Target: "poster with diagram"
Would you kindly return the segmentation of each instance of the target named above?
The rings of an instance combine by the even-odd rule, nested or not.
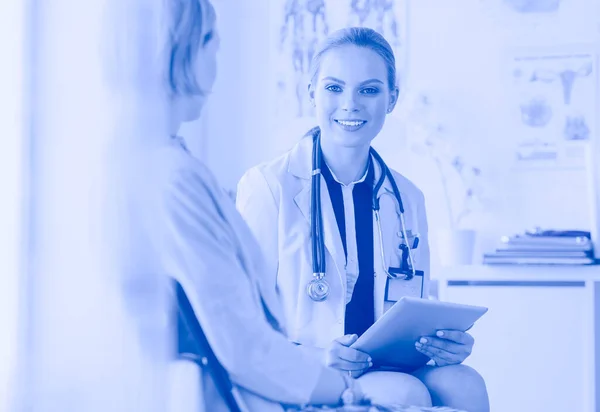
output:
[[[598,16],[600,9],[600,2],[589,0],[478,0],[479,8],[489,24],[501,33],[528,45],[543,44],[547,45],[558,44],[568,44],[564,42],[576,42],[594,38],[597,32]]]
[[[529,51],[515,54],[511,57],[510,76],[513,98],[511,110],[511,124],[515,126],[515,165],[519,167],[580,169],[585,167],[585,150],[591,140],[596,137],[597,123],[597,55],[593,49],[581,47],[553,51],[543,50],[535,52]]]
[[[403,74],[399,77],[405,83],[408,51],[408,0],[275,0],[270,2],[271,42],[270,63],[273,105],[275,118],[279,122],[297,122],[301,119],[313,118],[314,114],[308,99],[308,75],[310,63],[318,44],[331,32],[349,26],[363,26],[373,28],[383,35],[393,47],[397,58],[397,69]]]

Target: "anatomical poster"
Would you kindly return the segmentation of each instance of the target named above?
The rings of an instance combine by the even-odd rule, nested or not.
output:
[[[518,54],[512,56],[509,75],[513,99],[511,109],[512,122],[514,126],[515,160],[518,166],[565,168],[581,168],[585,166],[585,150],[588,143],[596,135],[597,93],[597,62],[596,53],[577,48],[570,50]]]
[[[275,117],[289,126],[289,122],[299,118],[311,118],[315,115],[309,102],[307,89],[310,62],[319,44],[329,33],[347,26],[360,26],[369,27],[377,31],[385,37],[394,49],[397,61],[397,68],[403,75],[398,77],[404,82],[406,76],[406,67],[408,52],[408,0],[276,0],[270,2],[270,30],[272,39],[269,65],[271,71],[273,87],[270,91],[275,101]]]

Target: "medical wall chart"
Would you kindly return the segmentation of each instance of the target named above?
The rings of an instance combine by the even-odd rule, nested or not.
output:
[[[546,40],[551,40],[546,44],[556,44],[565,39],[589,38],[590,34],[594,33],[598,20],[595,14],[599,8],[598,3],[593,0],[479,0],[481,10],[488,18],[498,32],[510,34],[513,38],[517,37],[526,44],[541,44]]]
[[[408,0],[272,0],[271,4],[270,17],[272,38],[278,39],[272,43],[271,60],[273,76],[271,94],[277,102],[274,106],[276,111],[275,116],[280,120],[313,116],[313,109],[309,102],[307,91],[309,65],[318,43],[330,33],[346,26],[359,26],[370,27],[382,34],[390,43],[394,49],[401,81],[405,83],[408,52]]]
[[[523,166],[579,169],[585,167],[585,151],[589,141],[595,137],[597,132],[598,87],[597,64],[597,55],[592,48],[576,46],[550,50],[527,50],[513,55],[508,66],[512,96],[511,109],[516,141],[515,160],[518,166]]]

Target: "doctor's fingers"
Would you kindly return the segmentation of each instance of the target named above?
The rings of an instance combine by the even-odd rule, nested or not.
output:
[[[365,353],[355,349],[343,346],[344,345],[339,345],[334,348],[332,352],[334,356],[350,362],[359,363],[368,363],[372,361],[369,355]]]
[[[437,366],[444,366],[456,364],[460,363],[464,360],[461,356],[447,352],[437,348],[429,347],[417,347],[417,350],[430,358],[434,360]]]
[[[348,334],[334,340],[335,343],[338,343],[342,345],[347,347],[351,345],[358,339],[358,335],[354,334]]]
[[[339,358],[333,359],[326,365],[343,371],[351,371],[355,373],[351,376],[357,376],[371,367],[372,365],[371,363],[359,362],[352,362]]]
[[[474,342],[474,338],[468,333],[457,330],[440,330],[435,334],[440,338],[452,341],[460,344],[469,345],[473,346]]]
[[[472,345],[457,343],[449,340],[428,336],[430,337],[423,338],[417,343],[420,344],[424,347],[428,347],[440,349],[448,352],[461,355],[463,354],[470,355],[472,349]]]

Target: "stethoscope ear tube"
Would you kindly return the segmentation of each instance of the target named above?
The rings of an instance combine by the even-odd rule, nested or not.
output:
[[[321,237],[323,233],[322,226],[322,217],[320,197],[321,177],[321,156],[319,155],[320,145],[320,133],[318,133],[313,145],[313,167],[311,179],[312,179],[311,200],[311,213],[315,214],[311,218],[311,233],[313,256],[313,274],[326,273],[326,267],[324,251],[324,241]]]
[[[381,175],[377,183],[374,188],[373,193],[373,210],[380,210],[379,199],[377,196],[386,178],[387,177],[390,182],[395,197],[398,203],[399,210],[401,215],[403,215],[405,211],[399,190],[391,172],[379,154],[372,148],[370,148],[370,152],[380,166],[381,170]]]
[[[312,300],[317,302],[325,300],[329,294],[329,284],[325,279],[326,267],[322,224],[322,217],[320,197],[321,169],[321,156],[319,155],[320,145],[320,134],[318,131],[313,142],[313,159],[311,198],[311,213],[315,214],[311,218],[311,240],[313,267],[313,279],[307,284],[307,294]]]
[[[395,180],[391,172],[379,154],[372,147],[370,150],[371,155],[376,159],[381,169],[381,175],[374,189],[373,196],[373,208],[375,211],[378,224],[378,228],[380,240],[382,242],[382,233],[379,215],[380,203],[377,195],[384,182],[386,177],[387,177],[391,185],[394,196],[398,204],[401,227],[403,237],[406,243],[409,263],[411,268],[410,273],[405,273],[404,280],[410,280],[415,276],[414,259],[413,261],[411,246],[407,235],[404,217],[405,211],[400,193]],[[383,267],[386,273],[389,278],[399,278],[398,275],[392,275],[387,268]],[[384,265],[385,267],[385,257],[383,249],[383,242],[381,244],[382,259],[384,259]]]

